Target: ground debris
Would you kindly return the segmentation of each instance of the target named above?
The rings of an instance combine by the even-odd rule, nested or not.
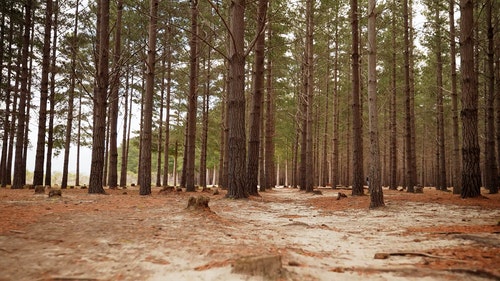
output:
[[[253,256],[243,257],[236,260],[233,264],[232,272],[235,273],[245,274],[253,276],[259,276],[263,277],[267,280],[275,280],[279,278],[283,272],[281,255],[266,255],[262,256]]]
[[[188,204],[187,207],[188,209],[199,210],[210,210],[209,206],[208,206],[210,199],[210,198],[205,196],[201,196],[195,197],[191,196],[188,200]]]
[[[426,253],[420,252],[392,252],[386,253],[380,252],[382,253],[377,253],[374,255],[374,259],[386,259],[390,257],[391,256],[418,256],[430,258],[442,259],[453,260],[453,259],[447,257],[434,255]]]

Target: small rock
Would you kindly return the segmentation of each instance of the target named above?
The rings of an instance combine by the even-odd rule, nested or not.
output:
[[[299,265],[301,264],[296,261],[289,261],[288,264],[290,266],[301,266]]]

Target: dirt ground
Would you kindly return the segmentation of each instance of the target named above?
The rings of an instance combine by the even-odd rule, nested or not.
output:
[[[108,195],[88,195],[87,190],[75,189],[62,190],[62,197],[35,195],[33,190],[0,189],[0,280],[301,280],[500,280],[500,195],[488,195],[484,190],[482,198],[464,200],[453,194],[428,188],[421,194],[384,190],[386,207],[369,211],[369,196],[351,197],[349,190],[320,189],[323,195],[316,195],[289,188],[277,188],[246,200],[226,199],[224,190],[214,196],[212,191],[191,193],[181,192],[161,193],[154,187],[152,196],[140,196],[137,189],[129,188],[125,190],[107,190]],[[231,268],[240,257],[280,256],[283,269],[276,277],[233,273]],[[191,210],[186,208],[189,196],[209,196],[209,210]],[[339,192],[346,193],[348,197],[337,200]]]

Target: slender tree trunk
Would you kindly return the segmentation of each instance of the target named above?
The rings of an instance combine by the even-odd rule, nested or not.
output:
[[[126,76],[124,96],[124,103],[123,126],[122,142],[121,149],[121,162],[120,177],[120,181],[119,186],[125,189],[127,185],[128,149],[128,140],[127,133],[129,129],[129,125],[128,119],[131,112],[128,108],[128,102],[129,96],[133,96],[129,92],[130,87],[129,82],[129,77],[130,75],[129,70],[130,66],[128,66],[126,72]]]
[[[437,125],[437,160],[438,169],[437,172],[437,190],[447,190],[446,179],[446,164],[445,145],[444,122],[443,90],[443,63],[441,41],[441,28],[440,9],[435,6],[435,17],[436,49],[436,83],[437,87],[436,92],[437,117],[436,115]]]
[[[332,133],[332,151],[331,174],[331,185],[334,190],[340,182],[339,159],[339,138],[340,134],[339,127],[339,85],[338,81],[339,65],[339,48],[339,44],[335,44],[334,53],[334,67],[333,71],[334,91],[332,99],[333,99],[333,118],[332,122],[333,126]],[[338,2],[335,7],[336,11],[335,29],[334,42],[339,42],[339,24],[338,22],[340,5]]]
[[[408,0],[404,0],[403,6],[404,26],[404,45],[405,51],[404,51],[405,85],[405,92],[406,96],[405,103],[405,128],[406,170],[406,186],[408,192],[414,192],[414,188],[416,184],[416,171],[412,168],[416,166],[416,158],[412,156],[415,151],[412,145],[415,137],[412,133],[413,122],[412,113],[411,81],[410,76],[410,38],[409,15],[409,5]]]
[[[171,44],[171,27],[170,22],[166,33],[166,41],[165,39],[167,45],[166,49],[166,53],[164,56],[166,60],[166,80],[167,78],[166,87],[166,108],[165,127],[164,156],[163,179],[163,186],[168,186],[169,166],[169,157],[170,135],[170,113],[171,91],[171,79],[172,67]]]
[[[44,29],[42,59],[41,87],[40,94],[39,116],[38,121],[38,129],[36,151],[33,181],[33,185],[43,185],[45,152],[46,138],[45,140],[46,132],[47,106],[49,82],[50,62],[51,38],[52,22],[53,4],[52,0],[46,0]]]
[[[495,120],[494,116],[495,94],[495,81],[494,58],[494,28],[492,22],[492,10],[494,9],[492,0],[487,0],[486,17],[488,43],[487,56],[487,81],[486,129],[485,149],[486,153],[485,162],[485,188],[488,189],[490,194],[494,194],[498,193],[499,186],[498,171],[495,150]]]
[[[15,110],[15,103],[11,102],[11,99],[15,99],[16,95],[11,83],[13,68],[14,68],[13,61],[14,54],[8,57],[7,66],[7,78],[8,82],[5,91],[5,104],[4,121],[3,125],[4,133],[2,137],[2,152],[0,164],[0,181],[1,187],[6,187],[11,178],[11,170],[9,165],[8,167],[8,159],[9,151],[13,144],[8,140],[13,136],[13,132],[11,129],[12,123],[14,122],[15,118],[13,114]],[[9,33],[7,41],[9,44],[7,51],[10,54],[12,54],[13,40],[13,35],[14,27],[13,21],[10,21],[9,28]],[[13,8],[11,7],[10,11],[13,11]],[[12,114],[12,120],[9,119]],[[17,55],[18,59],[21,56]],[[12,103],[12,109],[10,108]],[[14,95],[11,94],[14,92]],[[4,20],[5,14],[3,18]]]
[[[321,177],[319,185],[326,187],[329,182],[329,175],[328,150],[329,152],[328,146],[329,124],[329,106],[330,100],[329,96],[330,86],[330,71],[331,73],[330,65],[330,61],[328,58],[327,63],[327,71],[325,79],[325,89],[326,93],[325,110],[324,108],[325,116],[323,138],[323,147],[321,163],[322,163],[322,167]],[[327,52],[329,55],[331,51],[330,48],[330,36],[328,36],[327,43]]]
[[[198,0],[191,0],[191,26],[190,49],[190,79],[188,101],[187,123],[185,155],[184,158],[185,160],[183,170],[185,170],[185,183],[186,191],[191,192],[195,192],[195,158],[196,136],[196,125],[198,89],[198,31]]]
[[[57,46],[58,30],[59,0],[54,1],[55,6],[53,26],[53,39],[51,59],[50,74],[50,94],[49,101],[50,105],[49,110],[49,120],[48,129],[47,148],[46,165],[45,186],[52,186],[52,159],[54,143],[54,129],[55,107],[55,98],[56,94],[55,87],[56,81],[55,77],[57,72],[56,57]]]
[[[226,196],[230,198],[248,198],[245,188],[246,156],[245,107],[245,96],[244,91],[245,73],[244,69],[245,65],[244,42],[245,18],[245,0],[236,0],[231,2],[230,8],[231,12],[230,32],[232,35],[228,58],[229,58],[229,80],[228,103],[227,111],[228,125],[228,191]]]
[[[23,149],[25,134],[26,108],[26,100],[30,94],[28,91],[28,75],[29,71],[28,67],[28,63],[30,40],[30,32],[32,24],[32,7],[33,3],[32,0],[27,0],[24,7],[25,9],[25,14],[24,31],[22,43],[21,68],[21,79],[20,83],[21,85],[19,103],[18,107],[16,135],[16,139],[14,163],[14,175],[11,189],[19,189],[23,187],[23,182],[25,181],[26,171],[23,166]]]
[[[461,16],[460,25],[460,46],[461,62],[462,106],[461,114],[462,118],[462,159],[463,167],[461,184],[462,182],[461,198],[467,198],[476,197],[480,195],[481,180],[480,161],[480,151],[478,137],[478,100],[477,77],[475,72],[474,43],[474,0],[460,0],[460,12]]]
[[[141,170],[139,176],[140,195],[147,195],[151,194],[151,159],[152,137],[152,119],[154,87],[156,51],[157,23],[158,0],[150,0],[150,10],[148,46],[146,68],[146,82],[143,113],[143,128],[141,138],[141,149],[140,164]]]
[[[165,55],[163,53],[161,63],[161,79],[160,86],[161,84],[160,97],[160,107],[158,127],[158,132],[157,155],[156,179],[156,186],[159,187],[161,186],[162,174],[162,149],[164,144],[163,141],[163,118],[164,106],[165,102],[164,101],[166,84],[165,81]]]
[[[396,50],[397,52],[396,37],[397,32],[396,29],[396,24],[397,4],[396,0],[393,0],[392,5],[392,25],[391,29],[392,37],[392,76],[391,80],[392,84],[391,94],[390,125],[391,123],[390,136],[390,162],[389,167],[390,172],[389,189],[396,190],[398,185],[397,180],[397,164],[398,160],[397,155],[397,122],[396,116],[397,92],[397,59]]]
[[[78,33],[78,22],[79,0],[77,0],[75,6],[75,18],[74,22],[72,38],[71,43],[71,69],[70,84],[68,92],[68,109],[66,126],[64,148],[63,172],[62,177],[61,188],[66,188],[68,183],[68,175],[69,159],[71,142],[71,138],[73,130],[72,127],[73,123],[74,107],[75,90],[76,82],[76,57],[78,49],[78,43],[77,39]]]
[[[353,118],[352,120],[353,124],[352,131],[353,132],[352,139],[353,146],[352,163],[352,172],[353,178],[352,195],[364,195],[364,179],[363,156],[362,127],[361,119],[360,92],[360,81],[359,58],[359,40],[358,7],[358,0],[351,0],[351,21],[352,43],[352,52],[351,56],[352,62],[352,114]]]
[[[273,59],[270,53],[267,58],[266,97],[266,112],[267,114],[265,122],[265,149],[264,147],[265,182],[266,189],[274,188],[276,186],[276,182],[273,175],[274,175],[276,170],[275,161],[275,144],[274,140],[276,124],[276,120],[275,113],[276,111],[275,94],[273,83]],[[267,35],[267,41],[271,42],[273,32],[271,22],[268,20]]]
[[[258,195],[258,178],[259,160],[260,134],[260,128],[262,115],[261,103],[262,105],[262,97],[265,89],[264,82],[264,77],[265,65],[264,61],[265,57],[265,29],[267,13],[268,0],[259,0],[258,4],[257,27],[257,38],[255,50],[254,70],[255,69],[253,84],[253,91],[252,104],[250,116],[250,130],[247,159],[246,186],[246,192],[251,195]]]
[[[206,73],[205,92],[203,96],[203,102],[202,125],[201,150],[200,159],[200,163],[199,184],[204,190],[207,185],[207,159],[208,137],[209,120],[210,100],[210,93],[211,67],[210,49],[208,49],[207,59],[205,65]]]
[[[118,131],[119,90],[122,67],[121,66],[121,49],[122,41],[121,43],[122,20],[123,0],[118,0],[117,5],[117,13],[116,17],[114,45],[113,66],[113,77],[111,85],[110,94],[109,126],[109,141],[108,145],[109,147],[108,154],[109,158],[108,165],[108,178],[107,183],[110,189],[116,189],[118,186]]]
[[[221,113],[220,136],[220,144],[219,148],[220,152],[219,157],[219,174],[218,178],[219,178],[218,186],[223,188],[227,188],[227,136],[228,138],[227,129],[228,129],[227,122],[226,111],[227,105],[226,107],[227,102],[227,88],[228,90],[227,84],[229,83],[225,83],[225,87],[226,91],[223,93],[221,98],[223,102],[221,106]],[[227,81],[227,78],[222,80]]]
[[[307,61],[306,65],[307,97],[307,104],[308,102],[306,117],[307,122],[306,147],[306,184],[305,188],[306,192],[312,192],[314,187],[314,183],[315,167],[314,163],[313,134],[313,104],[314,93],[313,66],[314,63],[313,58],[313,37],[314,29],[313,22],[314,13],[313,9],[314,5],[314,0],[306,0],[306,22],[306,53]]]
[[[452,182],[453,186],[453,194],[461,194],[461,171],[460,148],[459,138],[458,105],[457,75],[456,64],[456,45],[455,40],[456,40],[454,8],[455,10],[455,0],[451,0],[449,1],[450,43],[450,56],[451,78],[451,88],[452,110],[452,122],[453,154],[453,178]]]
[[[384,206],[383,194],[381,180],[379,143],[378,124],[377,90],[377,72],[376,68],[377,64],[376,27],[376,0],[369,0],[368,5],[368,83],[369,113],[370,157],[369,185],[370,195],[370,208],[375,208]]]
[[[81,142],[81,134],[82,104],[82,93],[79,93],[78,113],[77,136],[77,142],[76,169],[75,182],[75,186],[80,186],[80,162]]]
[[[88,192],[93,193],[104,194],[103,181],[103,175],[105,148],[106,126],[107,94],[109,79],[109,39],[108,35],[109,29],[109,0],[100,0],[99,8],[100,16],[100,20],[98,26],[99,30],[98,34],[99,38],[97,80],[95,94],[93,98],[94,109],[93,114],[93,126],[92,155],[89,188]]]
[[[261,107],[262,111],[262,115],[260,127],[260,136],[259,159],[259,173],[258,171],[259,177],[259,191],[264,192],[267,188],[266,172],[265,159],[265,137],[266,131],[265,126],[267,118],[266,120],[265,110],[267,102],[266,103],[266,98],[263,98],[262,101]]]

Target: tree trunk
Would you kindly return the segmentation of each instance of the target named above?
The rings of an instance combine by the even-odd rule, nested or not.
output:
[[[358,9],[358,0],[351,0],[351,21],[352,43],[352,52],[351,56],[352,62],[352,123],[352,130],[353,134],[352,137],[353,148],[352,155],[352,172],[353,178],[352,191],[352,195],[364,195],[364,179],[363,156],[363,143],[360,101],[360,80],[359,57],[359,44]]]
[[[267,13],[268,0],[259,0],[258,4],[257,27],[256,33],[257,39],[255,49],[255,55],[254,68],[255,70],[253,84],[253,91],[252,104],[250,116],[250,128],[247,159],[246,188],[246,192],[251,195],[258,195],[259,156],[260,138],[260,130],[262,111],[261,107],[264,90],[264,77],[265,66],[264,62],[265,56],[265,29]]]
[[[166,86],[166,110],[165,125],[164,156],[163,179],[163,186],[168,186],[169,166],[169,155],[170,133],[170,113],[171,91],[171,79],[172,67],[171,44],[171,26],[169,21],[169,26],[167,27],[166,38],[166,44],[167,44],[165,57],[166,61],[166,77],[167,81]]]
[[[131,97],[131,93],[129,93],[130,86],[129,83],[129,75],[130,77],[129,70],[130,66],[128,66],[126,72],[126,77],[124,95],[124,105],[123,124],[123,128],[121,154],[120,184],[119,182],[119,186],[126,189],[127,183],[127,178],[128,156],[128,137],[127,132],[129,132],[130,128],[128,120],[131,110],[128,109],[129,104],[128,105],[129,94]],[[131,100],[130,104],[132,104]]]
[[[245,95],[244,91],[245,73],[244,39],[245,21],[245,0],[236,0],[231,2],[230,11],[231,9],[231,17],[230,32],[232,36],[229,52],[229,80],[228,103],[227,111],[228,127],[228,191],[226,196],[230,198],[248,198],[245,188],[246,145],[245,120]]]
[[[204,189],[207,185],[207,158],[208,136],[209,121],[210,99],[210,92],[211,70],[211,61],[210,54],[212,50],[208,49],[206,64],[206,71],[205,92],[203,96],[203,102],[202,125],[202,130],[200,162],[199,185]]]
[[[268,55],[267,61],[266,94],[266,114],[267,112],[265,127],[265,148],[264,152],[265,178],[266,178],[265,183],[266,189],[275,187],[276,183],[274,176],[276,168],[275,165],[275,144],[274,139],[276,126],[275,125],[276,121],[275,114],[276,109],[275,98],[275,94],[273,86],[273,59],[271,55]],[[271,42],[272,34],[272,27],[269,21],[267,30],[268,42]]]
[[[391,81],[392,83],[390,109],[390,122],[391,126],[390,133],[390,161],[389,168],[390,172],[389,189],[396,190],[398,185],[397,180],[397,132],[396,110],[397,98],[397,59],[396,50],[397,52],[396,37],[397,33],[396,28],[396,24],[397,4],[396,0],[393,0],[392,5],[392,23],[391,27],[392,39],[392,76]]]
[[[436,134],[437,144],[437,164],[438,168],[437,173],[437,190],[447,190],[446,179],[446,164],[445,145],[444,122],[443,92],[443,65],[441,41],[441,28],[440,9],[437,7],[433,7],[435,10],[435,19],[436,61],[437,66],[436,69],[436,102],[437,108],[436,112],[437,128]]]
[[[52,186],[52,159],[54,143],[54,129],[55,107],[55,98],[56,94],[55,87],[56,81],[55,77],[57,71],[56,58],[58,31],[59,0],[55,0],[55,6],[53,26],[53,39],[51,59],[50,74],[50,94],[49,101],[50,105],[49,110],[49,117],[47,145],[46,167],[45,180],[45,186]]]
[[[478,137],[478,100],[477,77],[475,72],[474,43],[474,20],[473,15],[474,5],[473,0],[460,0],[460,10],[461,14],[460,27],[460,43],[462,98],[462,108],[461,112],[462,120],[462,163],[463,167],[462,174],[462,183],[461,198],[467,198],[476,197],[480,195],[481,180],[480,161],[480,151]]]
[[[187,123],[185,157],[184,155],[185,162],[183,163],[185,171],[185,183],[186,191],[191,192],[195,192],[195,156],[196,134],[197,99],[198,83],[198,12],[198,0],[191,0],[191,26],[190,49],[190,77],[188,101]]]
[[[69,159],[71,142],[73,118],[74,112],[74,103],[76,80],[76,58],[78,47],[77,34],[78,36],[78,22],[79,0],[77,0],[75,6],[75,18],[73,27],[73,31],[71,43],[71,62],[70,84],[68,92],[68,109],[66,127],[65,134],[63,164],[63,172],[62,177],[61,188],[67,188],[68,180],[68,175]]]
[[[51,37],[52,23],[53,4],[52,0],[46,0],[43,43],[42,58],[42,65],[40,99],[38,125],[38,129],[36,151],[33,181],[33,185],[43,185],[44,171],[45,150],[46,140],[45,138],[46,134],[47,106],[48,95],[50,64]]]
[[[380,159],[379,145],[378,124],[377,90],[377,72],[376,68],[377,64],[376,27],[376,0],[369,0],[368,5],[368,84],[369,112],[370,158],[369,184],[370,196],[370,208],[377,208],[385,205],[384,202],[381,182]]]
[[[119,99],[119,88],[122,68],[121,65],[121,43],[122,20],[123,0],[118,0],[117,5],[117,11],[115,29],[114,47],[113,66],[113,78],[111,84],[110,94],[109,127],[109,140],[108,147],[109,145],[108,155],[109,159],[108,163],[108,178],[107,183],[110,189],[116,189],[118,186],[118,149],[117,145],[118,133],[118,121]]]
[[[334,67],[333,71],[334,91],[332,99],[333,99],[333,118],[332,122],[333,126],[332,133],[332,151],[331,174],[331,185],[334,190],[340,182],[339,163],[339,138],[340,134],[339,127],[339,85],[338,81],[339,65],[339,61],[338,57],[339,53],[339,48],[338,44],[335,44],[334,53]],[[340,4],[338,2],[335,7],[336,11],[335,16],[336,17],[335,24],[335,33],[334,42],[339,42],[339,22],[338,24]]]
[[[16,139],[14,163],[14,175],[11,189],[18,189],[23,187],[26,175],[26,171],[23,165],[23,148],[25,136],[26,106],[26,100],[30,94],[28,91],[28,73],[29,75],[28,63],[30,40],[30,31],[32,24],[32,7],[33,3],[32,0],[28,0],[25,4],[25,14],[24,31],[22,43],[21,68],[21,79],[20,83],[21,85],[19,103],[18,107],[16,135]]]
[[[458,111],[458,98],[457,81],[456,58],[456,45],[455,41],[456,37],[455,26],[455,18],[454,14],[455,4],[455,0],[450,0],[449,3],[450,45],[450,56],[451,78],[451,88],[452,110],[452,127],[453,149],[453,178],[452,182],[453,186],[453,194],[461,194],[461,171],[460,148],[459,138]]]
[[[404,50],[405,86],[405,93],[406,97],[405,102],[405,145],[406,153],[405,151],[406,159],[406,182],[405,184],[408,192],[414,192],[414,188],[416,184],[416,171],[412,168],[416,166],[416,158],[412,156],[415,152],[415,148],[413,146],[415,136],[412,134],[413,130],[413,123],[414,121],[412,117],[412,98],[410,65],[410,43],[409,10],[409,5],[408,0],[404,0],[403,6],[404,26],[404,44],[405,52]]]
[[[3,126],[4,132],[2,138],[2,152],[0,164],[0,183],[1,187],[6,187],[7,183],[10,182],[11,174],[11,170],[8,164],[9,147],[12,147],[12,143],[8,139],[13,136],[13,131],[11,131],[12,122],[14,122],[15,118],[13,114],[15,110],[15,103],[11,102],[11,99],[15,99],[16,95],[12,95],[13,91],[12,92],[13,87],[11,84],[12,74],[14,66],[13,61],[14,54],[12,54],[12,48],[14,44],[13,39],[13,33],[14,29],[13,21],[10,21],[9,28],[9,33],[7,41],[9,45],[7,49],[7,52],[12,55],[8,57],[7,64],[7,78],[8,82],[5,91],[5,110],[4,115]],[[2,19],[4,24],[5,15],[4,15]],[[12,114],[12,120],[9,119]],[[6,25],[2,24],[3,28]],[[13,10],[12,6],[10,11]],[[3,36],[2,41],[3,43]]]
[[[97,88],[94,92],[93,102],[94,106],[93,115],[93,128],[92,155],[90,176],[89,185],[89,193],[93,193],[104,194],[103,181],[104,156],[105,152],[106,122],[107,100],[107,92],[109,80],[109,39],[108,35],[109,29],[109,0],[99,0],[100,20],[98,26],[99,30],[98,34],[99,38],[97,78]]]
[[[164,144],[163,141],[163,115],[165,104],[164,100],[166,87],[165,78],[165,65],[166,63],[165,52],[163,52],[161,63],[161,74],[160,83],[161,87],[160,94],[160,108],[158,122],[158,128],[159,134],[158,132],[157,151],[157,157],[156,178],[156,187],[162,186],[162,150]]]
[[[152,119],[155,71],[157,26],[158,0],[150,0],[150,9],[149,30],[146,70],[146,79],[143,114],[143,128],[141,138],[141,149],[140,164],[141,170],[139,176],[140,195],[147,195],[151,194],[151,160],[152,138]]]
[[[487,0],[486,17],[488,43],[487,56],[487,85],[486,108],[486,118],[485,159],[485,188],[488,189],[490,194],[494,194],[498,193],[499,186],[498,171],[495,150],[495,120],[494,115],[495,93],[495,82],[494,59],[494,28],[492,24],[492,19],[493,1],[491,0]]]

